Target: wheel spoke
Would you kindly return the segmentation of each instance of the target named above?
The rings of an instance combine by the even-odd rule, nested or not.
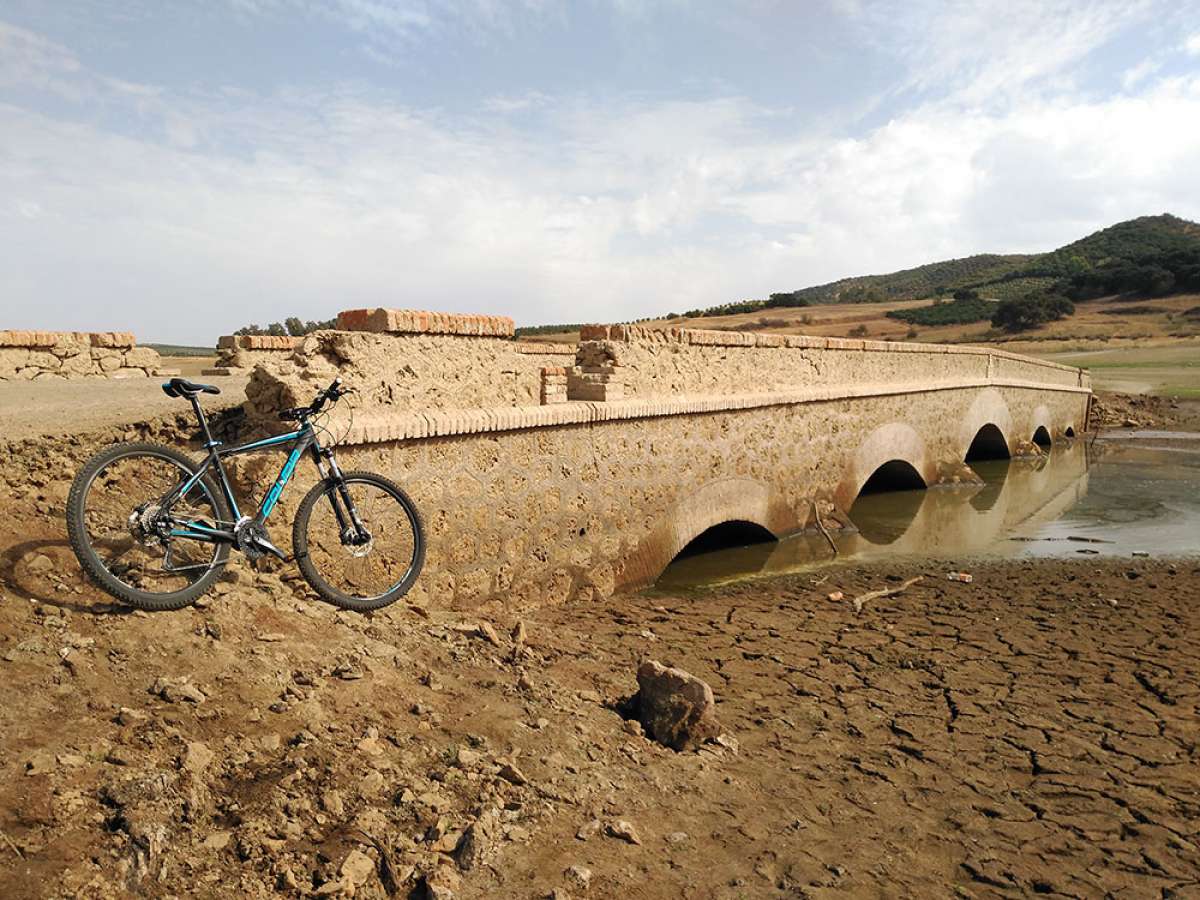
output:
[[[343,506],[341,498],[329,490],[319,497],[309,516],[306,528],[308,559],[320,578],[338,593],[360,600],[374,599],[390,592],[405,580],[416,564],[421,538],[405,504],[398,496],[379,483],[349,478],[346,486],[359,517],[369,534],[367,543],[345,542],[331,500]]]

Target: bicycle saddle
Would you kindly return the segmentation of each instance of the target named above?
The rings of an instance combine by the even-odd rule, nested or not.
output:
[[[190,398],[201,392],[211,394],[220,394],[220,389],[215,386],[211,385],[190,382],[183,378],[175,377],[162,384],[162,389],[168,396]]]

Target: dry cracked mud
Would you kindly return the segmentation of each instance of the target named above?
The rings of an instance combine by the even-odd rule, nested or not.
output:
[[[87,447],[50,447],[17,467],[29,480],[0,491],[0,891],[12,898],[358,896],[666,898],[962,896],[1183,897],[1200,895],[1200,734],[1200,560],[964,561],[832,566],[815,573],[675,595],[648,595],[526,612],[397,607],[367,617],[340,612],[316,600],[289,567],[234,567],[202,606],[155,616],[121,609],[84,581],[61,532],[63,487],[45,474]],[[636,687],[636,664],[646,656],[686,669],[714,687],[725,737],[694,752],[677,753],[650,741],[616,711]],[[852,598],[919,576],[922,580],[855,613]],[[945,580],[949,568],[972,571],[971,585]]]

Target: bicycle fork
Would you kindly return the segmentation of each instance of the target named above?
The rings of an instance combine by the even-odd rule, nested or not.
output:
[[[333,481],[335,489],[326,493],[338,523],[340,539],[344,546],[362,546],[370,542],[371,537],[360,517],[351,497],[332,449],[323,449],[319,451],[314,448],[317,467],[324,481]],[[326,472],[322,462],[328,462],[330,472]]]

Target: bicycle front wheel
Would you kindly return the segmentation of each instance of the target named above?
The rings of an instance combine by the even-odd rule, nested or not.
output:
[[[189,604],[206,591],[220,575],[229,554],[229,544],[203,542],[169,535],[169,530],[160,528],[162,499],[194,478],[198,466],[187,456],[171,448],[147,443],[119,444],[94,456],[80,471],[72,484],[67,505],[67,531],[77,559],[93,581],[114,597],[134,607],[154,611],[178,609]],[[171,507],[171,516],[214,524],[231,519],[225,499],[206,476],[197,480]]]
[[[303,575],[320,596],[340,607],[362,612],[378,609],[394,602],[408,592],[421,571],[426,550],[421,517],[415,505],[400,487],[381,475],[363,472],[348,472],[342,476],[341,488],[332,478],[318,484],[302,499],[293,528],[293,549]],[[369,538],[365,542],[354,539],[353,515],[357,515]],[[353,512],[346,505],[348,495]]]

